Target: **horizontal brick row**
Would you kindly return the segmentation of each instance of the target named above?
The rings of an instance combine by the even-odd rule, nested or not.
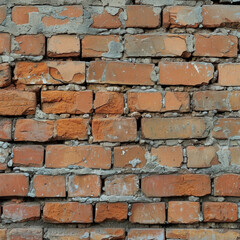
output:
[[[33,195],[40,198],[51,197],[66,197],[66,189],[67,189],[69,197],[99,197],[101,193],[101,188],[103,187],[105,195],[110,196],[135,196],[139,190],[139,184],[140,180],[138,176],[133,174],[108,176],[104,180],[104,186],[102,186],[100,175],[74,175],[67,178],[67,185],[65,184],[66,180],[65,176],[35,175],[32,180],[32,191],[29,187],[29,177],[22,174],[2,174],[0,176],[0,181],[3,183],[0,188],[0,196],[4,196],[8,197],[13,196],[24,196]],[[152,175],[142,178],[141,183],[141,191],[148,197],[163,197],[186,196],[197,196],[199,197],[211,194],[211,187],[210,176],[202,174],[186,174],[182,175]],[[240,197],[240,192],[239,188],[240,184],[240,176],[237,174],[223,174],[214,178],[214,196],[231,196]]]
[[[117,35],[89,35],[85,36],[81,39],[75,35],[64,35],[66,34],[55,35],[45,40],[45,36],[41,34],[33,35],[21,35],[11,39],[10,35],[6,33],[0,33],[0,41],[2,44],[0,50],[0,54],[9,53],[11,52],[18,55],[29,56],[42,56],[46,55],[53,58],[74,57],[93,58],[99,58],[103,57],[108,58],[121,58],[123,54],[123,49],[125,48],[126,57],[143,57],[180,56],[186,58],[190,57],[191,55],[199,57],[237,57],[239,50],[238,44],[239,40],[237,36],[229,35],[195,33],[194,35],[186,34],[141,34],[134,35],[126,34],[123,39]],[[11,42],[16,42],[20,47],[11,47]],[[45,44],[47,49],[45,54]],[[125,44],[122,43],[124,40]]]

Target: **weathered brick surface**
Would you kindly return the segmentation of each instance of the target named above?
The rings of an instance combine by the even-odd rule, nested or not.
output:
[[[190,240],[216,239],[231,240],[240,239],[239,222],[240,172],[240,141],[240,65],[239,61],[240,43],[240,0],[40,0],[0,0],[0,203],[0,240],[143,240],[148,239],[171,240],[175,239]]]

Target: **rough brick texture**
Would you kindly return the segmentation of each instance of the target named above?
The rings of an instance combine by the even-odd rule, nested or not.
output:
[[[185,240],[240,240],[240,156],[240,33],[240,0],[17,0],[0,0],[0,215],[0,240]]]

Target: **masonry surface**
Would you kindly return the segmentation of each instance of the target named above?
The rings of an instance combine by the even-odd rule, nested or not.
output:
[[[0,240],[124,240],[163,240],[168,239],[203,240],[240,240],[240,62],[239,54],[240,0],[203,1],[187,0],[13,0],[0,0],[0,215]]]

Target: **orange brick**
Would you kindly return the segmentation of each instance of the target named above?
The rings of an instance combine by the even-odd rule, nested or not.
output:
[[[230,26],[239,26],[240,20],[238,13],[239,15],[240,8],[239,6],[223,5],[207,5],[202,7],[202,11],[203,21],[202,23],[204,27],[209,28],[221,27]]]
[[[128,240],[136,240],[149,239],[163,239],[165,238],[164,229],[160,229],[156,228],[154,229],[144,228],[140,229],[134,228],[136,229],[130,229],[128,233]]]
[[[69,119],[59,119],[56,121],[57,139],[62,140],[70,140],[72,139],[83,140],[88,138],[88,133],[89,121],[88,119],[78,118],[71,118]]]
[[[49,145],[46,149],[46,168],[66,168],[72,166],[77,166],[89,168],[96,168],[107,169],[111,168],[111,150],[108,148],[103,148],[105,147],[95,145],[75,146],[74,147],[62,145]]]
[[[39,12],[38,8],[33,6],[14,6],[12,10],[12,21],[17,24],[28,24],[29,22],[29,14],[33,12]]]
[[[151,74],[153,70],[154,64],[140,64],[125,62],[114,62],[110,61],[106,62],[102,61],[96,61],[94,62],[90,62],[90,66],[88,72],[88,76],[87,81],[88,83],[111,84],[134,85],[153,85],[153,82],[151,80]]]
[[[240,123],[240,119],[238,118],[220,118],[215,122],[214,123],[214,127],[212,131],[212,136],[217,139],[224,139],[233,138],[239,136],[240,136],[240,129],[239,127]]]
[[[9,65],[10,64],[4,63],[2,64],[0,64],[0,88],[9,86],[11,83],[11,69]]]
[[[185,85],[190,86],[204,84],[208,84],[209,82],[213,77],[214,70],[214,66],[213,65],[209,63],[190,62],[159,62],[159,66],[160,72],[159,74],[160,80],[159,84],[164,85]]]
[[[15,90],[0,90],[0,115],[9,115],[13,116],[20,115],[30,115],[35,113],[36,105],[36,94],[32,92],[27,92]]]
[[[45,27],[54,27],[64,25],[68,23],[69,23],[69,19],[67,18],[62,19],[60,18],[55,18],[52,16],[44,16],[42,19],[42,23],[43,23]]]
[[[39,121],[31,119],[18,119],[16,123],[15,131],[14,136],[15,141],[28,141],[41,142],[45,142],[50,140],[53,138],[54,130],[54,122],[52,121],[47,120],[43,121]]]
[[[29,185],[28,178],[23,174],[0,174],[0,195],[1,197],[8,196],[27,196],[28,192]]]
[[[6,239],[11,240],[30,240],[28,239],[37,240],[42,240],[43,238],[43,232],[42,228],[36,227],[30,227],[28,228],[19,228],[9,229],[7,234],[8,238]]]
[[[40,218],[40,204],[36,203],[20,203],[8,202],[3,205],[3,219],[12,222],[22,222],[36,220]]]
[[[6,33],[0,33],[0,54],[9,53],[10,53],[11,49],[11,41],[10,34]]]
[[[134,203],[132,206],[131,213],[131,217],[130,215],[129,221],[133,223],[148,224],[161,224],[165,223],[166,216],[165,215],[165,203]]]
[[[111,52],[114,48],[115,46],[119,46],[119,48],[121,48],[120,37],[116,35],[100,35],[96,36],[88,35],[82,39],[82,56],[85,57],[103,57],[120,58],[122,54],[120,53],[122,52],[112,54]]]
[[[187,174],[185,175],[158,175],[148,176],[142,179],[142,189],[143,193],[150,197],[160,197],[181,196],[203,196],[211,193],[211,187],[210,178],[208,175],[194,174]]]
[[[95,229],[90,230],[90,238],[91,240],[100,239],[110,239],[125,240],[125,229],[121,228],[97,228]]]
[[[159,26],[160,24],[160,13],[157,13],[155,9],[154,8],[150,6],[138,5],[128,5],[126,9],[127,13],[126,27],[130,27],[151,28],[155,28]]]
[[[83,15],[83,9],[82,5],[72,5],[68,6],[64,6],[64,7],[63,11],[59,13],[59,17],[60,16],[71,18],[77,18]]]
[[[197,28],[202,21],[201,8],[201,7],[180,6],[169,6],[164,8],[163,13],[163,27],[168,28],[168,27],[172,28],[179,27],[186,27]]]
[[[5,240],[7,239],[7,229],[0,229],[0,239]]]
[[[128,204],[126,203],[97,203],[96,205],[95,220],[94,220],[96,223],[103,222],[107,220],[118,221],[122,221],[127,219],[128,209]]]
[[[207,136],[206,127],[206,123],[205,123],[203,118],[197,118],[184,117],[180,118],[142,118],[141,124],[142,128],[142,134],[143,138],[150,139],[175,139],[182,138],[180,139],[197,138],[203,138]]]
[[[36,197],[64,197],[66,196],[65,181],[65,176],[57,176],[39,175],[35,175],[33,179],[33,184],[34,192]]]
[[[187,156],[188,160],[187,165],[189,168],[205,168],[210,167],[214,165],[220,164],[219,160],[218,159],[217,152],[218,148],[213,146],[206,146],[208,147],[202,146],[197,147],[193,146],[188,146],[187,149]]]
[[[238,206],[236,203],[224,202],[204,202],[203,205],[203,211],[204,221],[207,222],[234,222],[238,220]]]
[[[107,141],[110,142],[124,142],[135,141],[137,136],[137,128],[136,119],[132,118],[94,118],[92,122],[92,132],[94,140],[92,141],[97,142]]]
[[[233,165],[240,165],[240,157],[239,159],[240,153],[240,148],[238,147],[229,147],[228,149],[230,152],[230,164]]]
[[[37,35],[23,35],[15,37],[15,40],[19,46],[15,51],[14,49],[14,53],[23,55],[36,56],[41,55],[45,55],[45,36],[41,34]]]
[[[6,12],[7,14],[6,7],[7,6],[0,6],[0,24],[2,24],[6,17]]]
[[[123,11],[122,10],[118,10],[120,11],[115,15],[114,16],[109,13],[105,10],[104,9],[103,13],[99,14],[93,14],[92,18],[93,20],[93,22],[91,26],[93,28],[100,28],[111,29],[119,28],[123,25],[122,24],[119,18],[119,14]]]
[[[119,168],[141,168],[145,166],[146,162],[145,153],[146,155],[146,149],[143,147],[136,145],[130,145],[128,146],[115,147],[114,150],[114,167]]]
[[[240,195],[240,175],[236,174],[224,174],[214,178],[214,195],[217,196],[232,196],[239,197]]]
[[[218,68],[218,81],[219,85],[224,86],[240,86],[240,64],[236,63],[225,63],[221,64],[218,64],[217,70]]]
[[[43,163],[44,153],[44,147],[40,145],[20,145],[22,146],[17,145],[13,147],[13,157],[12,162],[13,160],[13,166],[35,167],[42,167]]]
[[[106,114],[121,114],[123,113],[124,103],[123,93],[111,92],[97,92],[95,95],[94,105],[95,113]]]
[[[139,188],[139,181],[137,176],[135,175],[116,175],[108,177],[105,180],[105,184],[104,191],[105,189],[105,194],[109,196],[111,195],[120,196],[131,196],[136,194]]]
[[[67,203],[61,202],[48,202],[44,204],[43,213],[43,219],[45,222],[58,223],[92,223],[93,221],[93,216],[92,205],[90,204],[83,204],[76,202],[65,202]]]
[[[85,62],[75,61],[49,61],[43,62],[38,63],[34,62],[17,62],[14,71],[14,80],[19,84],[33,85],[38,84],[38,85],[45,84],[55,84],[60,85],[66,83],[70,83],[81,84],[85,82]]]
[[[91,113],[92,111],[92,107],[93,95],[92,91],[42,91],[41,93],[42,111],[46,113],[61,114],[67,113],[72,114],[78,114]]]
[[[188,93],[186,92],[166,92],[165,95],[165,107],[163,107],[162,111],[171,111],[188,112],[190,109],[190,98]]]
[[[57,35],[50,37],[47,41],[47,55],[50,57],[71,57],[80,56],[80,39],[75,35]]]
[[[201,239],[212,239],[231,240],[236,240],[240,235],[240,231],[238,230],[233,230],[223,229],[225,230],[219,229],[170,229],[170,228],[166,230],[166,235],[167,239],[180,239],[184,240]]]
[[[151,153],[153,157],[157,157],[155,161],[162,166],[173,167],[181,167],[181,166],[183,159],[183,154],[182,147],[180,146],[160,146],[157,148],[152,148]]]
[[[187,50],[187,41],[188,35],[184,34],[172,34],[150,35],[145,34],[137,35],[130,35],[126,34],[125,37],[125,47],[126,53],[128,57],[147,57],[170,56],[177,56],[188,57],[192,54]]]
[[[68,196],[71,197],[99,197],[101,193],[101,179],[99,176],[95,175],[82,175],[80,176],[71,176],[69,177],[68,186]]]
[[[11,136],[12,126],[12,120],[8,119],[1,119],[0,122],[0,140],[3,141],[9,141],[13,138]]]
[[[197,202],[179,201],[170,201],[168,204],[168,222],[171,223],[179,223],[190,224],[194,223],[199,222],[200,206],[201,205]]]
[[[235,111],[240,109],[240,107],[238,103],[240,100],[240,91],[233,91],[231,92],[227,91],[202,91],[198,92],[194,92],[193,95],[193,109],[196,111],[219,110],[217,111]]]
[[[206,34],[195,34],[194,36],[196,40],[195,47],[196,51],[192,54],[195,56],[199,56],[218,57],[237,57],[238,47],[238,38],[235,36],[216,35]]]

